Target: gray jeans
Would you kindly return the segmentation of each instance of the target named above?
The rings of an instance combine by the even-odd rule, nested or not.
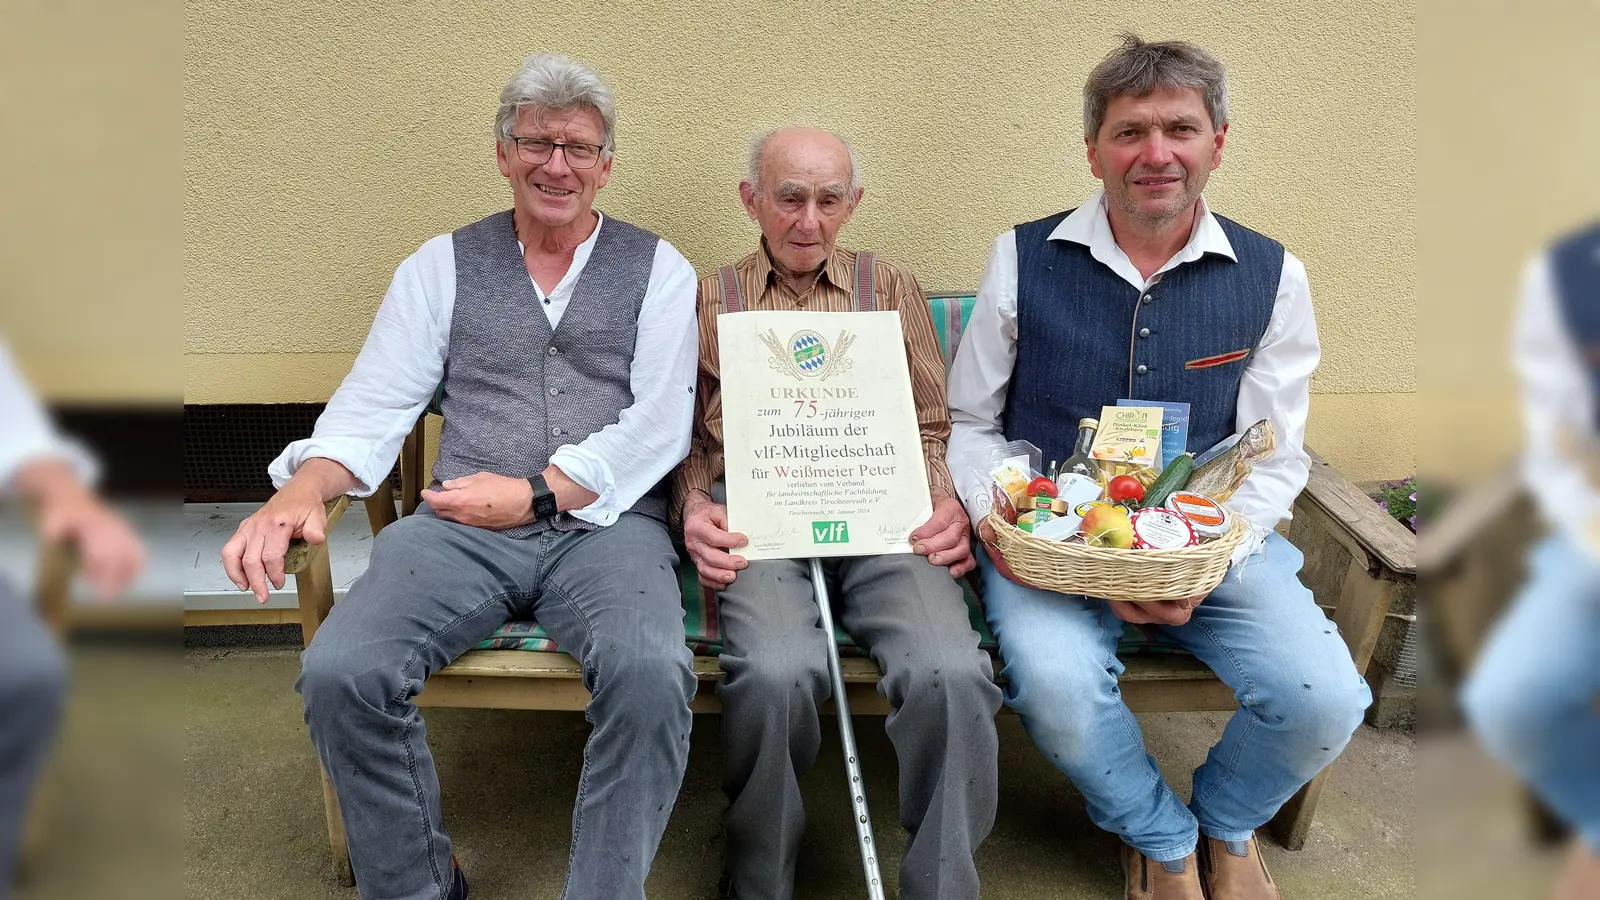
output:
[[[42,621],[37,617],[28,600],[7,581],[0,577],[0,900],[9,896],[18,851],[37,773],[54,737],[64,697],[67,677],[65,659]]]
[[[303,655],[299,683],[311,736],[341,802],[352,864],[362,900],[443,900],[451,887],[451,844],[443,829],[437,774],[427,745],[425,725],[413,701],[428,678],[512,618],[535,618],[583,667],[583,681],[593,695],[585,711],[592,726],[575,804],[569,873],[562,897],[572,900],[643,900],[645,880],[685,772],[695,681],[684,637],[676,554],[660,521],[627,512],[614,525],[589,532],[547,532],[521,539],[440,519],[425,507],[383,530],[376,540],[368,570],[334,608]]]
[[[867,647],[885,675],[878,688],[893,706],[885,727],[898,757],[901,822],[911,837],[900,870],[900,896],[908,900],[967,900],[978,897],[978,878],[972,855],[993,826],[997,799],[998,745],[994,721],[1002,693],[991,680],[992,666],[969,623],[961,589],[944,568],[907,554],[829,560],[823,563],[838,623],[858,642]],[[723,705],[724,788],[730,801],[726,817],[729,874],[738,900],[788,900],[793,894],[793,880],[805,817],[797,778],[815,762],[821,739],[817,705],[832,693],[825,660],[827,648],[805,561],[753,561],[719,596],[725,678],[717,689]]]

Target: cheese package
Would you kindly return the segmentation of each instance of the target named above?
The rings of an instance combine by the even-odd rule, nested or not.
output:
[[[1026,502],[1026,492],[1030,479],[1028,472],[1014,463],[1008,463],[995,468],[991,474],[994,483],[1009,499],[1014,508],[1021,511],[1028,506]]]
[[[1101,481],[1105,483],[1120,475],[1133,474],[1147,485],[1154,481],[1159,470],[1162,454],[1162,425],[1164,410],[1159,406],[1107,406],[1102,408],[1100,422],[1090,452],[1091,457],[1098,463]]]

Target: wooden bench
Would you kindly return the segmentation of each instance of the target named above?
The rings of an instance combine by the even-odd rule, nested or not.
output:
[[[1359,670],[1365,672],[1396,589],[1415,579],[1415,537],[1361,491],[1314,453],[1308,486],[1297,499],[1288,537],[1307,557],[1302,579],[1339,626]],[[578,664],[565,654],[519,650],[473,650],[433,675],[415,702],[426,707],[582,710],[588,698]],[[1125,701],[1135,712],[1230,711],[1238,706],[1230,690],[1202,663],[1188,655],[1152,654],[1130,657],[1120,684]],[[285,569],[296,577],[304,642],[308,644],[335,602],[329,559],[323,548],[296,541],[286,558]],[[1302,848],[1329,770],[1325,770],[1285,805],[1271,825],[1283,845],[1292,851]],[[423,450],[426,414],[406,439],[400,455],[400,516],[414,512],[427,479]],[[887,714],[887,703],[875,690],[880,674],[871,659],[849,658],[843,667],[853,713]],[[971,295],[933,295],[935,323],[948,359],[952,354],[971,306]],[[351,881],[345,836],[337,798],[323,773],[324,808],[337,872],[348,885]],[[719,709],[713,687],[722,674],[716,657],[696,656],[694,664],[700,690],[691,707],[700,713]],[[394,492],[386,484],[364,501],[374,535],[397,518]],[[349,505],[347,497],[329,503],[330,526]]]

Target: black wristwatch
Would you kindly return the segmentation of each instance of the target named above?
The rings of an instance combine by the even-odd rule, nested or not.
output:
[[[527,479],[532,488],[534,521],[553,519],[558,513],[558,505],[555,495],[548,486],[543,475],[539,474]]]

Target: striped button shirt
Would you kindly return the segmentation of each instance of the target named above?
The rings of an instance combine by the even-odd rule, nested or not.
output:
[[[944,364],[925,294],[907,268],[879,256],[875,264],[876,306],[880,311],[899,310],[930,493],[934,502],[956,495],[946,460],[946,444],[950,431]],[[698,388],[690,452],[673,479],[673,515],[681,515],[683,502],[693,489],[710,493],[711,487],[724,473],[722,408],[716,318],[723,308],[718,279],[714,273],[699,281],[697,302],[699,339]],[[735,263],[736,276],[750,310],[811,310],[833,312],[851,311],[855,264],[854,251],[836,246],[814,285],[797,295],[774,270],[763,241],[759,249]]]

